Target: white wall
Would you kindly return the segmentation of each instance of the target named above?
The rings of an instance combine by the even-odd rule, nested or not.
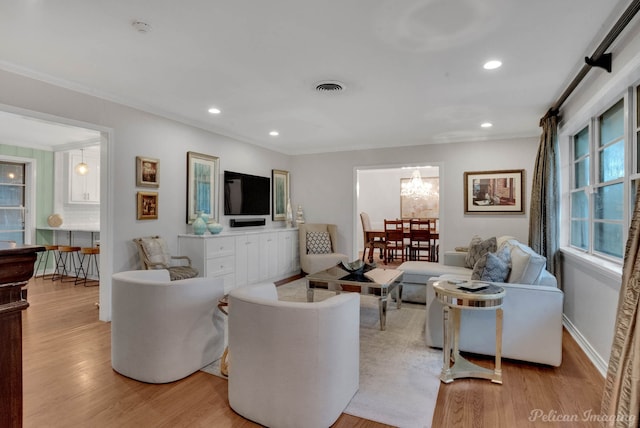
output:
[[[538,147],[538,137],[534,138],[466,143],[427,145],[422,146],[297,156],[293,158],[291,181],[292,203],[304,205],[307,223],[333,223],[338,225],[338,250],[349,255],[351,259],[357,258],[357,237],[362,233],[359,217],[355,203],[355,172],[357,168],[374,167],[395,167],[403,165],[438,165],[440,169],[440,208],[441,212],[440,229],[440,247],[443,251],[468,244],[473,233],[484,237],[497,236],[505,234],[514,236],[524,242],[528,241],[529,199],[533,167]],[[506,169],[525,169],[525,214],[491,215],[464,215],[463,172],[470,171],[501,170]]]
[[[290,170],[290,157],[131,108],[4,71],[0,71],[0,108],[12,111],[22,110],[43,113],[47,119],[58,118],[63,122],[110,133],[107,153],[101,153],[102,170],[101,215],[101,262],[100,319],[110,320],[110,279],[112,272],[138,268],[137,254],[131,239],[135,237],[160,234],[166,238],[173,252],[177,252],[177,235],[192,231],[186,223],[186,152],[193,151],[220,157],[220,172],[226,169],[271,177],[271,169]],[[136,189],[135,163],[136,155],[160,159],[159,220],[136,221],[136,191],[150,188]],[[228,219],[221,215],[221,222],[228,226]],[[270,216],[266,222],[271,225]]]

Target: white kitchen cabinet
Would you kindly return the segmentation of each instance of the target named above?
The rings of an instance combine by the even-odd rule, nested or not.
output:
[[[69,203],[96,204],[100,202],[100,159],[98,154],[87,151],[83,154],[78,150],[69,153],[69,161],[68,165],[69,177]],[[76,172],[75,167],[84,160],[88,167],[88,171],[85,175],[81,175]]]
[[[193,265],[203,277],[224,277],[225,292],[229,292],[233,288],[266,281],[276,281],[299,273],[298,238],[297,229],[268,229],[263,231],[224,232],[218,235],[200,235],[184,234],[178,236],[179,254],[189,256]]]

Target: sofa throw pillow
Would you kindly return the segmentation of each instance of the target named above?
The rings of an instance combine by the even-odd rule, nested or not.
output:
[[[467,268],[473,269],[477,261],[485,254],[489,252],[495,252],[497,248],[496,238],[494,237],[483,240],[477,235],[472,238],[472,239],[469,245],[469,250],[466,256],[465,260]]]
[[[478,259],[473,269],[471,279],[495,282],[505,282],[509,275],[511,267],[510,249],[504,247],[493,253],[486,253]]]
[[[507,281],[510,283],[527,284],[535,284],[540,275],[546,266],[546,258],[536,253],[529,247],[519,242],[511,246],[511,259],[512,269]]]
[[[307,232],[306,238],[307,246],[307,254],[327,254],[331,253],[331,242],[329,232],[325,231],[321,232]]]
[[[508,262],[502,258],[496,253],[487,253],[487,260],[485,269],[480,279],[483,281],[498,282],[505,282],[507,279],[510,272],[510,267]]]

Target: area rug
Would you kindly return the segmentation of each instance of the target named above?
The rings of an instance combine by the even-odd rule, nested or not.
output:
[[[361,296],[360,327],[360,387],[346,409],[345,413],[366,419],[402,428],[416,428],[431,427],[431,423],[440,383],[439,378],[442,365],[441,351],[429,348],[425,345],[424,334],[426,310],[423,305],[403,303],[399,311],[394,303],[389,302],[385,332],[379,329],[379,315],[377,298],[370,296]],[[278,287],[278,292],[280,300],[299,301],[306,301],[306,280],[298,280]],[[220,377],[218,360],[202,370]],[[324,290],[315,290],[315,300],[320,301],[335,294]]]

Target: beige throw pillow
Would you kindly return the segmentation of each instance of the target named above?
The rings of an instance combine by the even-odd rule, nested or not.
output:
[[[538,278],[546,266],[546,259],[542,256],[536,253],[529,247],[511,239],[508,243],[511,247],[511,272],[507,280],[509,283],[528,284],[536,284]]]

